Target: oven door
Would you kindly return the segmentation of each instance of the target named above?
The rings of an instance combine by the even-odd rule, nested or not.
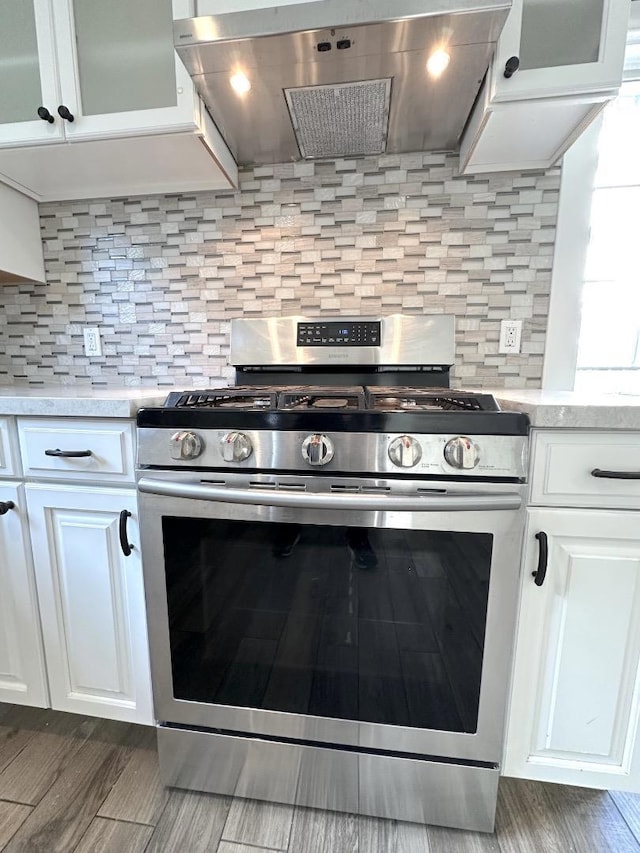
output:
[[[523,485],[508,484],[435,483],[319,477],[277,477],[181,472],[139,472],[141,530],[156,715],[159,721],[253,735],[494,763],[500,762],[507,687],[513,645],[523,523]]]

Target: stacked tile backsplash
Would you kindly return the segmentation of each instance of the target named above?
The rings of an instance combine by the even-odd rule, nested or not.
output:
[[[99,385],[168,385],[201,386],[233,378],[228,362],[229,322],[233,317],[288,314],[327,316],[452,313],[456,315],[457,349],[454,383],[469,386],[538,387],[541,382],[560,172],[508,173],[474,177],[459,177],[456,154],[420,153],[259,167],[243,171],[239,191],[42,204],[40,208],[48,284],[7,286],[0,290],[0,384],[77,383]],[[523,319],[522,355],[497,354],[501,319]],[[100,326],[103,338],[103,357],[88,359],[83,354],[82,326]]]

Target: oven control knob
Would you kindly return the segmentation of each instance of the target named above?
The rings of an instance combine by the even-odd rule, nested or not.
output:
[[[422,448],[419,442],[411,436],[404,435],[392,440],[388,449],[388,455],[392,463],[398,467],[407,468],[411,468],[416,466],[422,458]]]
[[[455,469],[472,469],[478,464],[480,456],[478,447],[470,438],[463,436],[459,436],[448,441],[444,449],[444,454],[446,462]]]
[[[179,431],[172,435],[170,442],[170,454],[172,459],[179,460],[189,460],[194,459],[200,455],[203,449],[203,441],[197,434],[187,431]]]
[[[332,440],[327,436],[323,434],[313,434],[306,437],[302,444],[302,453],[303,459],[311,465],[316,466],[322,466],[328,464],[332,459],[334,455],[334,446]]]
[[[223,436],[220,442],[222,456],[225,461],[230,462],[241,462],[249,458],[253,451],[253,446],[249,437],[243,433],[237,432],[229,432]]]

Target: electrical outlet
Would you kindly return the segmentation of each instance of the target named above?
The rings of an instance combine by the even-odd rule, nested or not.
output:
[[[83,329],[84,345],[84,354],[89,357],[98,357],[102,355],[102,349],[101,344],[100,331],[98,327],[86,327]]]
[[[502,320],[501,325],[499,347],[499,353],[520,353],[521,344],[522,324],[522,320]]]

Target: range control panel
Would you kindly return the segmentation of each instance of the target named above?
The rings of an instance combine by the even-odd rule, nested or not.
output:
[[[347,321],[345,322],[300,322],[297,326],[297,345],[306,347],[331,346],[381,346],[381,321]]]

